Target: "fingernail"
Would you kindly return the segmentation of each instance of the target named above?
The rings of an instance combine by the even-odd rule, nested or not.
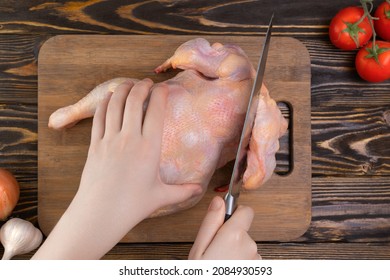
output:
[[[219,210],[222,206],[223,205],[223,201],[217,197],[214,197],[211,202],[209,206],[208,210],[213,211]]]

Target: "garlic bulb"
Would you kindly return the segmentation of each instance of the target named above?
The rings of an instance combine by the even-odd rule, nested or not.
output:
[[[10,260],[13,256],[30,252],[35,249],[41,244],[43,236],[40,230],[34,226],[31,222],[17,218],[13,218],[8,221],[1,227],[0,234],[0,239],[5,249],[4,254],[1,260]]]

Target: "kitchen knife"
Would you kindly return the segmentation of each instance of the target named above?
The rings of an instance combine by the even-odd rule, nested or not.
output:
[[[268,52],[270,41],[272,25],[274,14],[272,14],[261,53],[258,65],[257,73],[252,90],[250,95],[246,114],[242,132],[241,134],[235,161],[229,186],[228,192],[225,197],[226,212],[225,213],[225,222],[229,219],[237,207],[237,201],[239,196],[242,183],[242,177],[246,168],[247,158],[247,146],[248,146],[255,118],[258,104],[258,98],[263,80]]]

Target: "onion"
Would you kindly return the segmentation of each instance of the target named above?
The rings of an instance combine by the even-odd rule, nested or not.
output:
[[[0,220],[4,220],[9,216],[16,205],[17,201],[18,201],[20,192],[19,185],[14,176],[8,171],[4,169],[0,168]]]

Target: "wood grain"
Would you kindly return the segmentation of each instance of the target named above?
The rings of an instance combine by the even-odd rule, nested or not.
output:
[[[310,243],[306,244],[292,243],[262,243],[258,244],[258,250],[264,260],[293,259],[314,259],[327,260],[325,259],[335,260],[348,259],[346,260],[372,259],[376,260],[381,259],[390,260],[390,252],[388,249],[389,243],[376,244],[344,243],[330,243]],[[188,258],[188,252],[190,251],[192,244],[182,244],[178,245],[170,244],[132,244],[128,247],[121,244],[115,247],[104,259],[182,259],[184,260]]]
[[[359,108],[353,108],[337,106],[331,110],[326,107],[317,107],[315,112],[312,112],[312,140],[316,148],[313,151],[313,160],[316,164],[313,165],[313,175],[339,175],[351,176],[352,174],[361,175],[389,175],[390,161],[390,133],[389,122],[386,116],[390,113],[390,109],[389,105],[374,107],[367,107],[363,110]]]
[[[37,71],[36,56],[35,52],[37,43],[41,41],[42,37],[29,35],[23,36],[1,35],[0,40],[0,48],[1,52],[0,59],[0,81],[1,85],[0,94],[0,103],[6,102],[9,103],[29,103],[36,107],[37,101],[36,88],[37,90]]]
[[[136,78],[151,77],[155,80],[164,80],[176,73],[164,73],[161,78],[152,74],[152,70],[173,53],[177,47],[195,36],[71,36],[56,36],[44,45],[39,57],[39,118],[38,122],[39,140],[39,178],[38,208],[40,226],[46,234],[51,230],[75,194],[89,143],[90,122],[86,122],[74,128],[61,132],[52,131],[47,128],[48,117],[57,108],[68,105],[81,98],[88,92],[87,85],[92,89],[96,84],[116,76],[125,76]],[[251,232],[256,240],[290,240],[304,233],[310,221],[310,183],[311,179],[310,156],[310,82],[309,57],[303,45],[298,41],[291,38],[274,38],[271,42],[265,80],[273,98],[288,103],[294,114],[290,120],[291,130],[291,160],[292,170],[284,176],[274,176],[259,191],[241,193],[240,202],[251,206],[259,217],[253,224]],[[193,241],[205,211],[212,197],[216,195],[214,188],[228,183],[231,173],[231,169],[223,169],[215,175],[204,198],[193,208],[177,214],[144,221],[131,231],[123,240],[127,242],[170,242]],[[241,46],[256,66],[259,54],[258,47],[261,43],[258,38],[246,37],[204,37],[211,42],[235,44]],[[278,50],[278,46],[283,46],[283,58]],[[127,53],[130,46],[132,53]],[[177,233],[172,236],[172,230]]]
[[[326,34],[330,18],[342,7],[356,4],[355,0],[347,0],[342,3],[336,0],[324,2],[312,2],[309,9],[307,1],[301,0],[294,1],[294,5],[287,4],[282,1],[234,0],[223,1],[215,0],[181,1],[166,0],[129,2],[110,0],[66,1],[25,1],[9,0],[3,2],[0,11],[0,33],[40,33],[44,32],[55,33],[110,33],[153,34],[160,33],[181,34],[185,33],[232,34],[254,34],[264,30],[270,14],[278,7],[275,23],[275,32],[282,32],[290,36],[297,34]],[[313,13],[314,9],[322,12]]]
[[[280,36],[293,36],[301,41],[310,52],[312,79],[312,115],[314,132],[312,145],[313,189],[313,216],[309,231],[300,240],[293,243],[260,243],[259,247],[264,258],[305,259],[319,258],[328,259],[390,259],[390,247],[388,230],[389,188],[390,163],[386,142],[389,131],[390,81],[372,84],[361,81],[354,69],[355,51],[343,51],[335,49],[329,42],[327,30],[331,17],[342,7],[357,4],[356,0],[309,1],[305,0],[289,1],[204,0],[194,1],[137,1],[137,7],[129,8],[130,2],[113,0],[101,1],[29,1],[5,0],[0,3],[0,109],[0,145],[0,167],[10,168],[21,183],[21,202],[13,215],[36,221],[37,195],[37,178],[36,141],[31,135],[37,132],[37,105],[37,85],[36,62],[40,45],[54,34],[74,33],[109,34],[221,34],[256,35],[264,33],[270,12],[277,6],[274,34]],[[128,244],[115,247],[106,258],[137,259],[185,259],[191,244]],[[368,144],[368,157],[350,147],[357,139]],[[328,149],[321,146],[323,142],[332,143],[334,149]],[[383,0],[374,0],[375,7]],[[117,12],[118,8],[122,8],[122,17]],[[30,254],[19,258],[29,258]],[[91,4],[83,8],[84,3]]]
[[[258,244],[258,250],[264,260],[287,260],[291,259],[314,260],[389,260],[390,256],[389,243],[351,243],[330,242],[326,243],[262,243]],[[139,243],[137,244],[120,244],[114,247],[103,259],[108,260],[184,260],[188,259],[188,254],[192,246],[192,243],[160,243],[156,244],[150,243]],[[16,256],[15,259],[30,259],[34,252],[24,255]]]
[[[380,244],[340,243],[328,242],[330,243],[309,243],[305,244],[293,243],[262,243],[258,244],[258,250],[264,259],[323,259],[321,260],[330,259],[345,259],[349,260],[366,259],[390,259],[390,252],[387,248],[388,243]],[[170,244],[131,244],[129,247],[122,244],[117,246],[103,259],[184,259],[188,259],[188,252],[190,251],[192,244],[182,244],[178,245]]]
[[[362,178],[350,177],[313,178],[312,193],[312,220],[310,228],[300,240],[309,242],[314,239],[317,242],[327,242],[331,241],[346,242],[373,242],[377,241],[386,242],[390,242],[390,185],[388,177],[377,177]]]

